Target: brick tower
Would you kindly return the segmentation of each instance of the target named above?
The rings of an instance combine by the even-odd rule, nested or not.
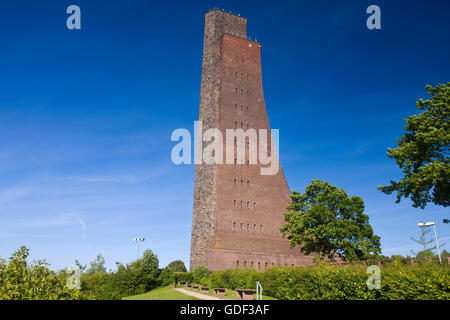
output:
[[[283,239],[279,230],[284,222],[283,213],[290,202],[290,192],[281,167],[275,175],[261,175],[259,159],[257,164],[247,164],[247,156],[243,164],[197,164],[195,170],[194,202],[193,211],[190,263],[190,269],[205,265],[210,270],[251,267],[260,270],[276,265],[310,265],[313,259],[300,254],[298,248],[291,250],[287,239]],[[205,14],[205,25],[199,118],[202,123],[202,133],[211,128],[218,128],[225,134],[226,129],[243,128],[266,129],[270,130],[263,94],[261,65],[260,44],[247,39],[246,18],[214,9]]]

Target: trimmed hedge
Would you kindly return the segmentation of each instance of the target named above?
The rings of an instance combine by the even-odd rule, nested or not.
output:
[[[441,299],[450,300],[450,267],[446,265],[442,266],[430,263],[417,265],[408,265],[398,262],[393,262],[381,267],[381,289],[369,290],[366,283],[370,275],[366,273],[367,267],[362,265],[335,266],[324,264],[312,267],[273,267],[261,272],[251,269],[239,269],[218,271],[206,274],[197,283],[211,287],[224,287],[229,289],[244,288],[254,288],[256,279],[260,281],[266,295],[285,300],[365,300],[369,299],[386,300],[402,300],[407,299],[436,300]]]

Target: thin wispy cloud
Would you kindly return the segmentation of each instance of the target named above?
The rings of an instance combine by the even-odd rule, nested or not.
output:
[[[47,175],[50,175],[49,171],[45,168],[37,158],[38,157],[36,157],[32,154],[28,154],[28,157],[39,167],[41,171]]]
[[[352,149],[348,151],[343,154],[344,158],[351,160],[354,160],[355,158],[360,156],[366,153],[370,148],[370,143],[368,142],[360,142]]]
[[[79,226],[82,232],[84,232],[87,230],[87,226],[83,219],[76,213],[63,213],[53,217],[48,217],[44,219],[33,220],[29,221],[20,222],[16,225],[23,227],[36,228],[55,228],[75,226]]]
[[[0,192],[0,205],[3,205],[28,196],[30,195],[33,189],[32,187],[24,186],[16,186],[18,187],[13,187]]]
[[[147,170],[142,172],[137,172],[118,174],[94,174],[72,175],[61,175],[54,178],[56,180],[65,180],[80,183],[138,183],[147,181],[158,178],[164,175],[170,171],[171,167],[171,163],[166,164],[168,165],[154,166],[151,170]]]

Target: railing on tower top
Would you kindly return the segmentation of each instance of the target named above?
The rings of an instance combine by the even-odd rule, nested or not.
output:
[[[229,10],[222,9],[217,7],[215,7],[207,11],[210,12],[216,10],[217,10],[227,13],[237,16],[241,17],[240,14],[235,13]]]
[[[258,42],[256,38],[252,38],[248,36],[245,36],[241,34],[235,33],[228,31],[224,32],[224,33],[247,40],[255,42]],[[227,10],[229,11],[219,8],[215,7],[211,9],[208,12],[215,10],[218,10],[227,13],[237,16],[241,17],[240,14],[232,13],[234,12]]]
[[[241,34],[235,33],[229,31],[225,31],[224,34],[227,34],[237,37],[247,40],[255,42],[258,42],[256,38],[252,39],[251,37],[245,36]]]

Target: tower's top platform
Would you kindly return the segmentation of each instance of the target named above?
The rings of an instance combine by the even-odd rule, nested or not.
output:
[[[219,27],[221,34],[227,34],[260,44],[259,43],[256,38],[252,38],[247,35],[247,19],[239,14],[234,13],[226,10],[217,8],[213,8],[205,14],[206,20],[211,19],[215,25]]]
[[[248,20],[240,15],[241,14],[233,13],[232,11],[228,11],[223,9],[218,8],[214,8],[207,11],[209,12],[205,13],[207,14],[213,11],[216,11],[230,15],[232,15],[240,18],[244,20]]]

